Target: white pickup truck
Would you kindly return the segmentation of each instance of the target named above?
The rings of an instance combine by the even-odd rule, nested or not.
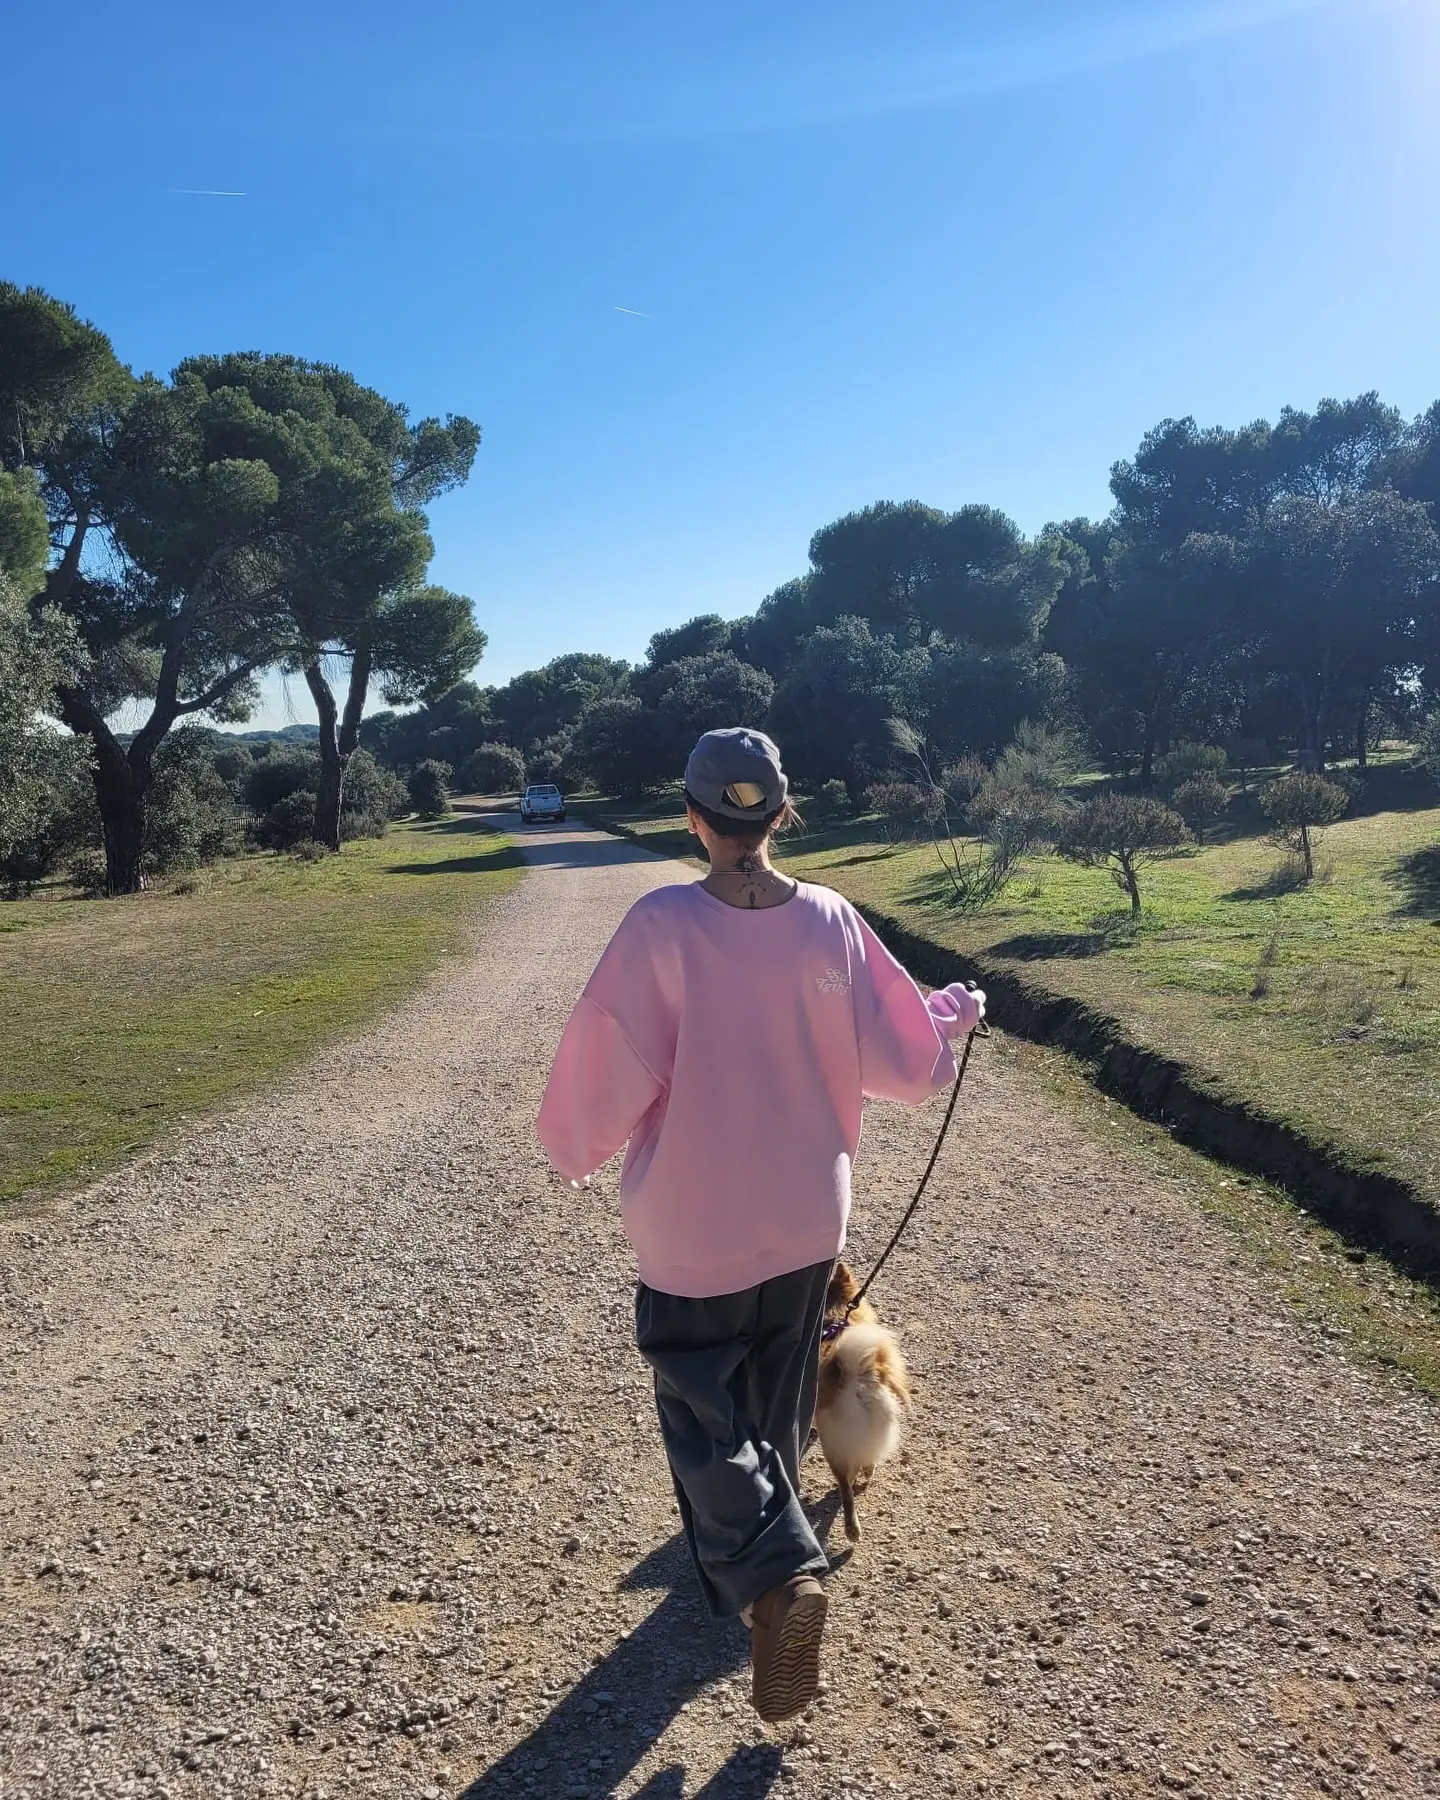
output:
[[[521,797],[518,810],[522,819],[527,823],[543,820],[566,820],[565,800],[557,787],[552,784],[528,785]]]

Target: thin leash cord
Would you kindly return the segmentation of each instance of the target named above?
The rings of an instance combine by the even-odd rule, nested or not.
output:
[[[846,1306],[845,1323],[860,1304],[901,1238],[921,1200],[943,1149],[965,1076],[976,1035],[989,1035],[983,1021],[967,1037],[945,1115],[932,1152],[913,1198],[891,1238],[854,1298]]]

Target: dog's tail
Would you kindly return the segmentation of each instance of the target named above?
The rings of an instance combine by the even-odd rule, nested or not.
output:
[[[842,1388],[853,1383],[882,1391],[904,1410],[909,1410],[913,1398],[908,1369],[902,1352],[894,1335],[880,1324],[859,1322],[849,1326],[837,1339],[833,1355]]]
[[[850,1473],[872,1469],[893,1454],[900,1440],[902,1417],[911,1404],[911,1390],[904,1358],[893,1336],[880,1325],[854,1324],[840,1334],[821,1374],[818,1423],[824,1452],[834,1471]]]

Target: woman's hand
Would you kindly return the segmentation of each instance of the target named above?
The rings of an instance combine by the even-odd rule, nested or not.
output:
[[[930,994],[928,1003],[930,1010],[947,1039],[953,1040],[965,1037],[974,1031],[985,1017],[986,999],[985,993],[972,983],[957,982]]]

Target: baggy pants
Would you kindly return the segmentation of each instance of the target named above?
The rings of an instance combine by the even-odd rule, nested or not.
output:
[[[802,1572],[824,1573],[829,1564],[798,1499],[800,1458],[809,1435],[815,1406],[825,1298],[833,1264],[827,1261],[778,1277],[737,1293],[702,1299],[666,1295],[640,1284],[636,1300],[636,1344],[654,1372],[657,1409],[685,1534],[706,1600],[714,1616],[736,1616],[765,1591]]]

